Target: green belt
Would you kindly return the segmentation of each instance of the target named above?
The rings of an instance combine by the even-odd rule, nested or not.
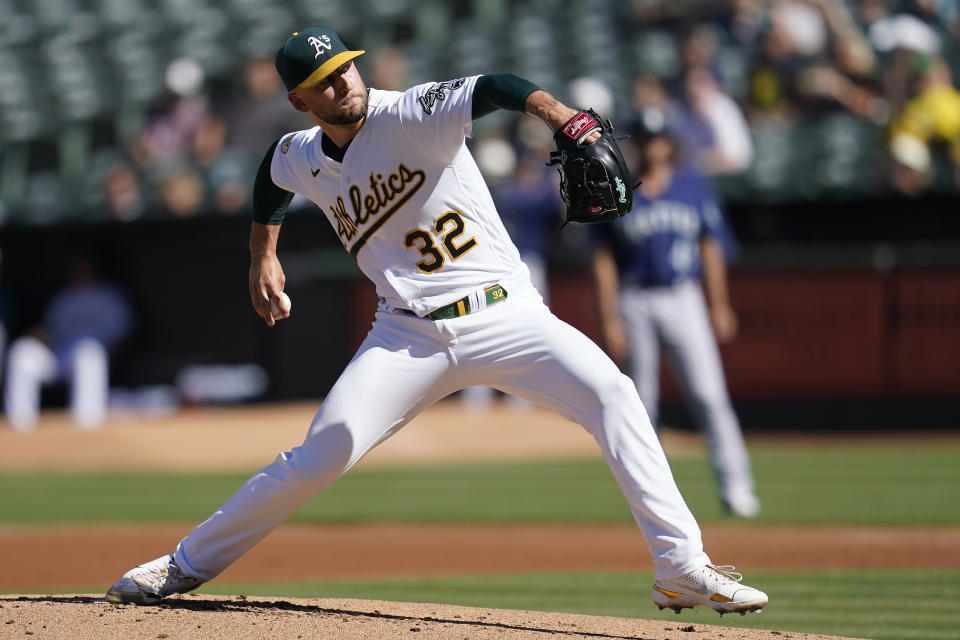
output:
[[[432,319],[439,320],[450,319],[466,315],[480,309],[472,309],[469,296],[437,309],[426,316]],[[507,292],[503,287],[498,284],[485,289],[484,291],[487,305],[491,305],[504,300],[507,296]]]

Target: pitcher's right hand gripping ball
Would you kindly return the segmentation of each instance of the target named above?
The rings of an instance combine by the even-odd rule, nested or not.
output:
[[[609,120],[603,121],[595,111],[589,109],[578,113],[563,125],[553,136],[558,150],[551,153],[548,165],[558,164],[561,177],[560,192],[566,207],[566,218],[564,225],[572,221],[582,223],[599,223],[613,221],[632,210],[633,192],[629,170],[613,135],[613,127]],[[600,137],[588,144],[583,143],[592,131],[600,131]]]

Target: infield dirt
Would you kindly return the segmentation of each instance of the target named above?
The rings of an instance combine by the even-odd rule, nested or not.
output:
[[[197,638],[227,640],[302,638],[376,640],[414,639],[419,640],[543,640],[558,638],[565,640],[696,640],[700,639],[787,640],[831,640],[839,637],[746,629],[734,629],[683,621],[672,622],[527,611],[458,607],[446,605],[331,599],[251,598],[232,596],[183,596],[172,598],[158,607],[114,606],[92,595],[0,597],[0,638],[65,639]]]
[[[202,594],[174,598],[158,607],[112,606],[100,594],[0,596],[0,638],[348,638],[360,640],[418,638],[523,640],[537,638],[689,639],[694,638],[806,640],[828,636],[717,627],[679,616],[676,622],[370,601],[225,597]],[[434,525],[290,526],[282,526],[218,578],[222,583],[421,575],[503,573],[518,571],[632,569],[650,571],[650,561],[636,528],[619,526],[546,526]],[[48,413],[37,432],[25,436],[0,427],[0,467],[7,469],[104,469],[154,471],[253,470],[271,461],[276,452],[299,444],[317,404],[304,404],[238,409],[197,409],[147,420],[121,415],[94,433],[74,428],[63,414]],[[836,528],[796,528],[733,524],[704,527],[708,553],[719,562],[736,561],[741,568],[808,568],[894,566],[960,566],[960,529]],[[0,591],[106,587],[131,566],[169,552],[190,527],[175,525],[141,526],[0,527]],[[536,459],[597,455],[596,444],[579,428],[546,411],[465,413],[460,406],[447,402],[427,411],[360,464],[379,465],[475,460]],[[702,444],[695,436],[666,432],[663,443],[672,456],[700,455]],[[638,584],[638,599],[646,598],[648,586]]]

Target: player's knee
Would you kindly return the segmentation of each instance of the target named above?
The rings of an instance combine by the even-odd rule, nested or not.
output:
[[[30,375],[34,377],[45,378],[50,374],[49,370],[53,365],[53,356],[48,347],[42,341],[30,336],[26,336],[17,339],[10,345],[8,360],[8,366],[11,375]]]
[[[15,340],[10,346],[9,357],[11,363],[18,362],[31,358],[35,354],[40,352],[45,348],[42,342],[30,336],[25,336]]]
[[[607,379],[601,390],[600,399],[605,406],[620,406],[632,404],[639,401],[639,396],[632,380],[627,376],[618,372]]]
[[[302,445],[293,449],[288,464],[294,482],[317,491],[323,489],[342,475],[349,469],[353,448],[353,438],[344,424],[326,426],[321,429],[312,429]]]
[[[87,361],[96,363],[97,366],[103,366],[108,358],[107,349],[98,340],[91,338],[83,338],[77,342],[73,349],[72,356],[77,361]]]
[[[623,412],[627,413],[643,411],[641,402],[631,379],[618,371],[593,384],[592,402],[585,403],[581,410],[601,416],[601,421],[605,422],[607,417],[614,413]]]
[[[108,374],[109,360],[107,349],[97,340],[90,338],[84,338],[75,344],[70,357],[71,367],[76,378],[101,378],[105,379]]]

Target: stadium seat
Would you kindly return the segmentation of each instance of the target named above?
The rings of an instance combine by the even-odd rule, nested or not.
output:
[[[85,120],[91,118],[101,112],[107,107],[97,76],[86,52],[68,36],[60,34],[54,36],[46,43],[44,54],[48,86],[57,88],[49,92],[49,97],[55,100],[57,117],[68,121]]]
[[[883,163],[876,160],[883,157],[883,146],[880,130],[847,112],[842,112],[824,117],[809,125],[809,133],[817,143],[818,156],[816,160],[818,187],[823,193],[862,195],[872,192],[877,186]]]
[[[585,75],[596,76],[614,91],[614,123],[632,108],[630,80],[639,71],[674,79],[681,66],[679,17],[702,10],[701,19],[715,19],[715,13],[692,5],[629,3],[618,0],[461,0],[86,0],[0,0],[0,166],[12,176],[22,164],[20,145],[55,139],[72,127],[90,126],[94,122],[114,122],[118,140],[126,140],[140,128],[146,114],[164,94],[166,68],[175,57],[188,56],[198,61],[211,84],[226,86],[239,80],[241,64],[252,55],[272,55],[281,40],[295,30],[314,24],[335,24],[348,44],[374,51],[386,45],[397,46],[408,55],[410,83],[481,73],[512,71],[562,95],[572,79]],[[756,158],[747,172],[724,180],[721,188],[739,197],[781,202],[848,193],[865,193],[883,183],[883,129],[841,111],[818,121],[789,128],[765,121],[751,122]],[[718,21],[719,52],[716,68],[733,97],[742,101],[748,86],[752,52],[734,46]],[[960,79],[960,39],[945,41],[943,54]],[[40,203],[48,176],[36,180],[23,202]],[[942,170],[944,188],[956,188],[950,166]],[[480,128],[499,126],[496,118],[487,118]],[[50,81],[39,84],[32,79],[41,74]]]
[[[3,144],[19,141],[26,141],[39,134],[42,128],[41,118],[35,109],[30,83],[27,73],[26,61],[9,50],[0,51],[0,118],[3,122],[2,139]]]
[[[158,52],[157,31],[147,28],[138,28],[125,31],[110,39],[106,45],[106,54],[118,86],[118,94],[123,97],[119,106],[128,103],[146,105],[160,95],[163,85],[163,77],[166,61],[161,59]]]
[[[662,78],[673,77],[679,72],[680,64],[678,45],[673,34],[668,31],[660,29],[650,29],[645,32],[644,37],[635,39],[633,50],[633,64],[637,72],[644,73],[650,73]]]
[[[57,30],[63,32],[80,10],[76,0],[31,0],[31,12],[41,29],[47,32]]]
[[[517,16],[511,23],[509,40],[512,44],[510,65],[516,73],[544,86],[558,86],[560,77],[558,66],[561,59],[557,54],[556,44],[557,40],[553,27],[547,18],[535,13],[524,13]]]
[[[152,21],[152,12],[147,10],[143,0],[99,0],[93,4],[97,13],[100,22],[105,31],[115,34],[127,29],[135,27],[142,27]]]
[[[794,165],[793,148],[794,140],[789,128],[773,122],[763,122],[753,129],[754,151],[754,159],[744,176],[748,189],[764,200],[769,201],[778,201],[784,196],[789,197],[794,187],[794,177],[791,173]]]

